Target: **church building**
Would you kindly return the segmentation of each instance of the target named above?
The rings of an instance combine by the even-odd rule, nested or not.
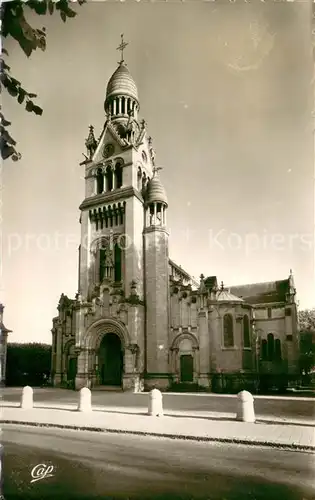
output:
[[[298,372],[298,333],[296,292],[292,274],[280,281],[231,287],[218,283],[216,276],[201,276],[199,283],[169,257],[169,235],[167,227],[167,216],[169,201],[161,180],[152,141],[145,121],[139,117],[140,104],[136,85],[123,58],[123,50],[126,45],[122,40],[120,48],[122,55],[120,63],[108,82],[104,106],[105,114],[103,130],[97,140],[91,125],[86,143],[87,155],[83,163],[85,170],[85,197],[80,206],[81,240],[78,259],[78,291],[74,299],[61,295],[58,307],[58,315],[53,319],[51,377],[54,386],[81,388],[120,388],[134,391],[149,390],[154,387],[164,390],[179,385],[190,388],[198,386],[210,391],[236,390],[252,386],[262,374],[275,374],[286,378]]]

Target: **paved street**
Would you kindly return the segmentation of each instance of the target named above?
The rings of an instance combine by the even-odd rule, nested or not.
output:
[[[208,411],[212,412],[231,413],[236,413],[236,396],[231,396],[208,394],[202,394],[198,395],[188,394],[163,394],[163,402],[165,411],[170,410],[203,412]],[[314,422],[314,418],[315,400],[311,398],[281,397],[255,397],[255,411],[257,416],[273,416],[285,418],[301,419],[307,422]],[[131,393],[96,391],[92,391],[92,404],[97,406],[104,405],[108,407],[147,407],[148,397],[148,393],[141,393],[135,394]],[[41,403],[47,402],[54,403],[72,404],[77,403],[79,397],[78,392],[59,389],[34,389],[34,403]],[[13,389],[7,388],[2,390],[2,401],[19,402],[20,400],[22,389]]]
[[[70,500],[128,498],[169,499],[248,500],[315,500],[315,490],[312,474],[314,456],[307,453],[243,447],[244,446],[186,442],[135,436],[100,434],[85,432],[26,428],[20,429],[5,424],[3,428],[2,441],[4,445],[4,494],[6,500],[34,499],[43,500],[62,498]],[[38,464],[51,465],[53,477],[48,477],[32,483],[31,471]]]

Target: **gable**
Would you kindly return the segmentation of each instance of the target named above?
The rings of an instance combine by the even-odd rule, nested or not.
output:
[[[93,156],[93,162],[97,163],[106,159],[110,159],[113,155],[114,156],[121,154],[124,148],[123,141],[120,139],[113,126],[107,123],[104,128],[99,141],[95,152]],[[104,150],[106,146],[112,146],[113,151],[108,153],[104,155]]]

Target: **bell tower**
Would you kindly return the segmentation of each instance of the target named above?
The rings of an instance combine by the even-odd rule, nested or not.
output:
[[[137,87],[124,60],[124,50],[127,45],[122,36],[118,49],[122,54],[116,70],[108,81],[104,104],[105,122],[98,140],[94,134],[94,130],[91,125],[86,142],[86,159],[83,163],[85,167],[85,198],[80,207],[81,213],[81,242],[79,254],[79,291],[84,301],[90,301],[103,283],[110,283],[119,288],[125,296],[129,295],[131,282],[136,282],[139,298],[143,301],[144,294],[143,271],[143,260],[144,194],[147,183],[154,173],[150,143],[144,120],[140,121],[138,116],[140,108]]]
[[[166,213],[168,205],[166,194],[158,174],[160,168],[153,166],[153,178],[149,181],[145,201],[145,225],[143,233],[145,258],[145,287],[146,309],[146,344],[147,356],[145,385],[149,389],[154,387],[164,390],[169,386],[169,365],[168,358],[169,330],[169,236],[166,226]]]

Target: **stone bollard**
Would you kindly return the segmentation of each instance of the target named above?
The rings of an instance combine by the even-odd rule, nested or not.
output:
[[[154,389],[150,391],[149,396],[148,414],[151,416],[163,416],[163,409],[162,394],[158,389]]]
[[[86,387],[85,387],[80,390],[79,398],[79,402],[77,410],[83,412],[85,412],[92,411],[91,398],[91,390]]]
[[[25,386],[22,391],[21,406],[22,409],[33,409],[33,389],[29,386]]]
[[[4,445],[0,444],[0,499],[2,499],[4,500],[3,493],[3,459],[4,453],[3,446]]]
[[[244,390],[239,392],[237,396],[237,411],[236,420],[246,422],[250,422],[254,423],[255,421],[254,402],[254,398],[250,392]]]

